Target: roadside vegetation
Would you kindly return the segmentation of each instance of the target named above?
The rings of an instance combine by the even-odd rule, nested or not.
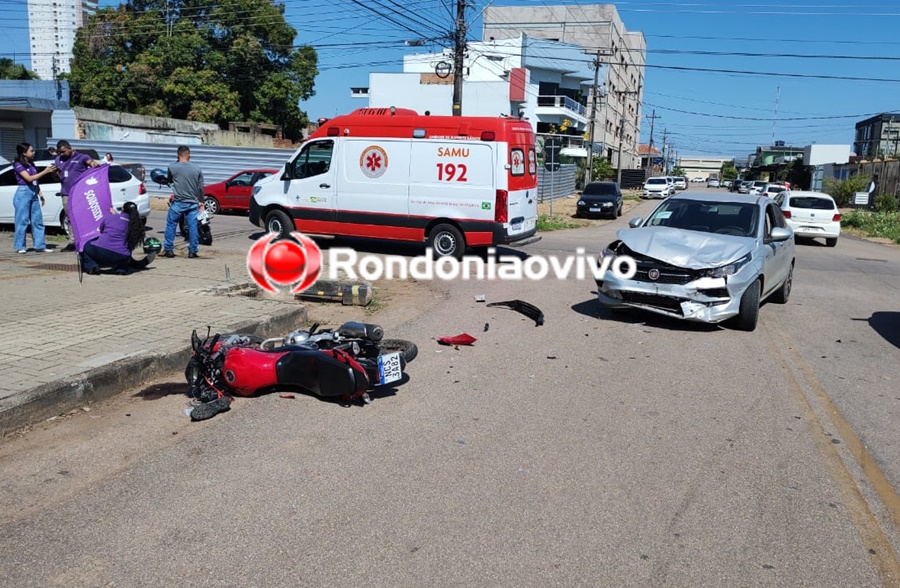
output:
[[[841,220],[842,228],[853,234],[866,237],[885,238],[900,244],[900,215],[898,215],[898,199],[891,194],[881,193],[875,199],[875,210],[854,209],[844,212]],[[839,208],[845,209],[853,205],[855,193],[866,191],[871,177],[859,175],[842,180],[826,179],[824,185],[824,191],[833,197]]]

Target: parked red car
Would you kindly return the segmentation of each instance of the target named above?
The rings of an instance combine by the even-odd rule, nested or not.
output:
[[[212,214],[227,210],[248,211],[253,187],[259,180],[272,174],[279,173],[279,169],[258,169],[254,170],[244,170],[222,182],[204,186],[205,205],[208,212]]]

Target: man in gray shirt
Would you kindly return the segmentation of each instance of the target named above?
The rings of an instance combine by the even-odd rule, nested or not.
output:
[[[186,221],[189,237],[189,258],[198,258],[198,238],[197,215],[199,211],[203,209],[203,193],[204,183],[202,171],[196,164],[190,163],[190,149],[186,146],[179,146],[177,151],[178,161],[168,166],[168,174],[169,184],[173,187],[174,194],[171,198],[166,223],[163,257],[171,258],[175,257],[173,249],[176,229],[182,215],[186,216]]]

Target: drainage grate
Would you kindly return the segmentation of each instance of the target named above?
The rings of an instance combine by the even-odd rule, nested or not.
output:
[[[46,263],[40,263],[36,264],[28,264],[27,268],[36,269],[60,271],[71,272],[77,272],[78,267],[77,264]]]

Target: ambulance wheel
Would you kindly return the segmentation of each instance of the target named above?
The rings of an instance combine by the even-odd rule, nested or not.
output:
[[[286,237],[289,233],[293,231],[294,225],[292,220],[283,210],[274,210],[267,214],[265,221],[267,233],[277,233],[277,238],[281,238]]]
[[[460,259],[465,252],[466,246],[465,241],[463,236],[457,228],[448,224],[439,224],[432,229],[428,237],[428,245],[434,252],[437,257],[450,256]]]

